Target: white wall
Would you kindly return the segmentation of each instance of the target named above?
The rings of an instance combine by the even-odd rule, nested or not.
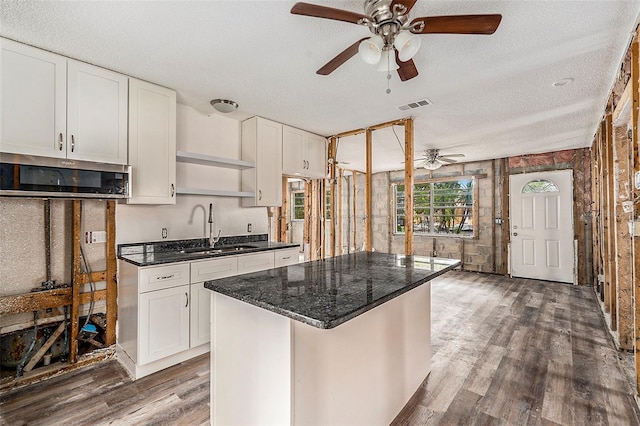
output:
[[[176,206],[147,206],[119,204],[116,211],[117,227],[117,243],[124,243],[162,240],[162,227],[168,228],[168,240],[208,237],[208,205],[213,202],[214,227],[222,230],[223,236],[248,234],[247,224],[252,223],[252,233],[268,233],[267,209],[263,207],[257,208],[240,207],[240,198],[185,195],[177,195]],[[231,118],[215,114],[205,115],[190,107],[178,104],[177,109],[177,150],[240,160],[240,122]],[[232,169],[220,168],[189,164],[177,163],[177,187],[185,187],[219,189],[230,191],[240,191],[240,172]]]

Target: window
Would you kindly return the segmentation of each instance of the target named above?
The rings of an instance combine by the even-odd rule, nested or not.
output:
[[[292,220],[304,220],[304,206],[305,196],[304,191],[293,191],[291,197],[292,195]]]
[[[457,180],[414,183],[413,205],[414,211],[413,223],[414,233],[419,234],[428,234],[466,236],[474,236],[473,219],[476,213],[473,211],[474,181],[471,177]],[[395,185],[395,220],[397,233],[404,233],[405,227],[405,208],[404,185]]]
[[[559,192],[557,185],[551,181],[543,179],[537,179],[529,182],[522,188],[522,193],[531,193],[554,192]]]
[[[298,191],[293,191],[291,194],[292,218],[294,220],[304,220],[305,216],[304,206],[305,200],[305,194],[303,189]],[[331,216],[331,205],[330,196],[331,192],[327,190],[325,210],[325,220],[330,220]]]

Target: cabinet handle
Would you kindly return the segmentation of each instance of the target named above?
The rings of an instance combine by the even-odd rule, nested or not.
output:
[[[259,193],[259,197],[258,200],[261,200],[262,198],[262,191],[260,190],[257,192]]]
[[[59,133],[59,150],[62,151],[63,147],[63,134],[61,133]]]
[[[188,307],[189,301],[189,297],[187,292],[185,292],[186,301],[185,308]]]
[[[282,257],[282,260],[286,260],[291,258],[291,256],[286,256],[288,257]]]
[[[170,279],[174,278],[175,274],[170,274],[172,275],[162,276],[156,277],[156,280],[163,280]]]
[[[71,136],[71,152],[74,152],[75,144],[75,139],[73,133]]]
[[[171,197],[174,197],[175,192],[175,188],[173,182],[171,185]]]

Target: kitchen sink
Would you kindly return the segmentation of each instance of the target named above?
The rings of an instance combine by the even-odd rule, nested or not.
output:
[[[258,247],[250,245],[237,245],[235,246],[224,246],[211,248],[209,247],[202,247],[190,248],[184,249],[179,251],[179,253],[188,254],[215,254],[233,252],[237,252],[249,249],[254,249]]]

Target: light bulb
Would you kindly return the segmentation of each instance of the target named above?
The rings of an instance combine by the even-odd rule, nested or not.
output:
[[[382,50],[384,46],[384,41],[380,36],[376,35],[364,40],[359,44],[358,51],[360,56],[366,63],[371,64],[377,64],[380,60],[382,54]]]
[[[383,50],[381,54],[381,59],[378,65],[377,71],[383,71],[388,72],[393,70],[397,70],[399,67],[395,60],[395,53],[392,47],[388,49]]]
[[[412,58],[416,54],[419,49],[421,45],[421,38],[417,35],[413,34],[408,31],[402,31],[397,34],[394,40],[394,46],[398,52],[398,57],[400,61],[405,62]]]

